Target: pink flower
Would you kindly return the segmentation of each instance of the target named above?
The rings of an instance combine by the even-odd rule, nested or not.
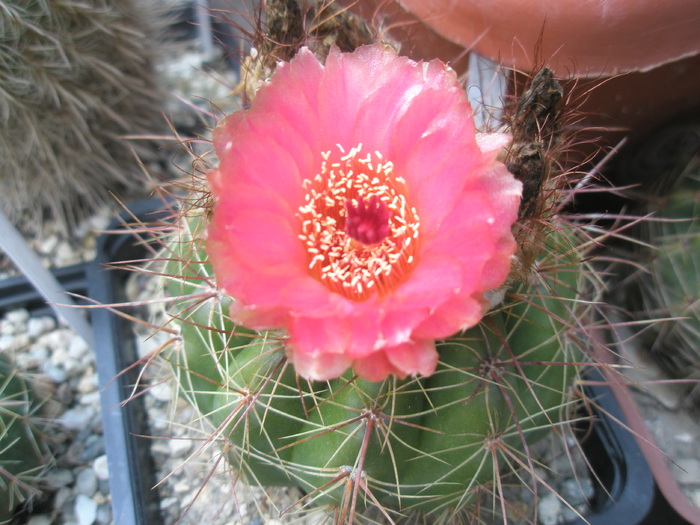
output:
[[[323,66],[306,48],[288,63],[279,65],[270,82],[261,87],[250,109],[227,116],[215,129],[213,142],[221,164],[208,175],[215,202],[208,234],[208,251],[220,288],[236,299],[231,314],[237,322],[254,329],[284,328],[288,333],[287,355],[301,376],[317,381],[338,377],[352,366],[358,375],[369,380],[434,372],[439,357],[434,342],[478,323],[489,304],[483,294],[504,283],[516,245],[510,232],[520,203],[521,184],[495,158],[505,141],[501,134],[477,139],[467,99],[452,70],[439,61],[415,63],[380,45],[362,47],[347,55],[333,50]]]

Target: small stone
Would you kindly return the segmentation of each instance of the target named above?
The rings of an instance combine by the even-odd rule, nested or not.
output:
[[[96,519],[98,505],[90,498],[83,494],[79,494],[75,501],[75,514],[79,525],[92,525]]]
[[[96,415],[95,410],[90,406],[81,405],[77,407],[69,409],[58,419],[64,426],[70,430],[77,431],[87,428],[89,428],[90,424]]]
[[[9,311],[5,315],[5,320],[16,327],[23,326],[27,323],[30,317],[29,312],[25,309],[17,309]]]
[[[539,499],[538,505],[539,521],[541,525],[555,525],[558,523],[561,510],[562,504],[555,494],[547,493]]]
[[[31,517],[26,521],[27,525],[51,525],[52,523],[50,516],[43,514],[38,514],[40,515],[35,515]]]
[[[107,525],[112,523],[112,510],[110,504],[103,504],[98,507],[96,515],[96,522],[101,525]]]
[[[60,384],[66,382],[68,378],[68,374],[62,366],[54,364],[52,361],[46,361],[42,364],[41,369],[42,373],[49,377],[53,383]]]
[[[679,483],[684,484],[700,484],[700,460],[692,458],[678,459],[676,463],[680,470],[676,469],[677,473],[676,476]]]
[[[94,460],[93,465],[93,469],[99,481],[100,480],[109,480],[109,474],[108,461],[107,456],[104,454],[99,456]]]
[[[5,351],[9,351],[13,350],[22,349],[29,346],[31,342],[29,336],[25,333],[19,333],[14,335],[8,334],[0,336],[0,350]]]
[[[172,390],[170,384],[165,382],[161,382],[154,385],[148,390],[149,394],[159,401],[167,402],[172,399]]]
[[[102,435],[90,434],[85,441],[77,456],[80,461],[84,463],[89,463],[94,461],[99,456],[105,454],[104,441]],[[96,422],[99,424],[102,420],[100,418],[96,418]]]
[[[690,443],[694,440],[693,435],[689,432],[684,432],[677,434],[675,437],[676,440],[683,443]]]
[[[100,403],[100,391],[95,390],[86,393],[80,397],[80,404],[83,405],[95,407],[98,407]]]
[[[90,348],[82,337],[76,335],[76,336],[72,338],[69,344],[68,350],[68,354],[74,359],[78,360],[85,354],[90,352]]]
[[[59,238],[55,235],[51,235],[46,238],[42,240],[37,248],[37,251],[42,254],[49,254],[55,251],[58,244],[59,244]]]
[[[54,508],[61,509],[65,506],[72,501],[74,496],[72,488],[68,486],[64,486],[59,489],[54,497]],[[72,473],[71,475],[71,481],[72,479]]]
[[[585,503],[593,497],[595,490],[589,478],[583,478],[578,480],[575,478],[571,478],[565,480],[562,484],[561,492],[563,497],[570,505],[575,506]]]
[[[33,317],[28,320],[26,330],[30,338],[35,339],[41,335],[55,328],[56,326],[56,322],[53,317],[47,316],[40,317]]]
[[[109,480],[99,480],[98,483],[98,491],[103,494],[110,494],[110,489]]]
[[[78,383],[77,389],[81,394],[85,394],[95,392],[97,388],[97,377],[92,369],[88,369],[81,378]]]
[[[96,493],[98,481],[95,471],[91,468],[86,468],[77,475],[74,489],[77,494],[82,494],[89,497]]]
[[[55,469],[48,471],[44,477],[44,481],[49,489],[57,490],[63,487],[67,487],[73,483],[74,479],[73,473],[67,469]]]
[[[696,490],[691,493],[690,498],[691,503],[695,506],[699,508],[700,508],[700,490]]]
[[[14,347],[14,336],[10,334],[4,334],[4,333],[0,335],[0,351],[8,351]]]
[[[189,481],[187,481],[183,480],[178,482],[174,485],[173,490],[176,494],[183,494],[187,493],[190,489],[191,486]]]
[[[172,497],[168,497],[161,500],[160,504],[161,512],[166,521],[173,522],[179,519],[180,515],[180,502],[178,498]]]
[[[75,336],[71,329],[63,328],[61,329],[53,330],[40,338],[40,342],[50,348],[52,352],[51,358],[54,363],[59,363],[63,361],[68,357],[67,348],[69,347],[71,339]]]
[[[192,445],[192,441],[186,438],[182,439],[173,439],[169,440],[168,447],[172,457],[182,457],[190,451]]]
[[[73,377],[82,371],[79,361],[75,359],[71,358],[67,358],[61,363],[64,369],[69,377]]]
[[[57,266],[63,266],[67,265],[76,261],[76,257],[75,252],[68,242],[61,242],[57,247],[54,254],[57,262]]]

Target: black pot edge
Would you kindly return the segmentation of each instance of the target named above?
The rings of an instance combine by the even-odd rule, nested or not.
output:
[[[10,277],[0,280],[0,316],[11,310],[23,308],[29,311],[36,317],[47,315],[55,316],[54,312],[46,303],[44,297],[40,295],[26,277],[20,276]],[[87,267],[92,263],[78,263],[68,266],[52,269],[51,272],[61,286],[62,290],[81,296],[86,295],[88,286],[86,277]],[[84,300],[76,299],[77,304],[85,304]]]
[[[162,522],[158,491],[153,489],[158,481],[150,451],[150,440],[141,436],[149,436],[147,416],[141,396],[127,402],[138,370],[122,373],[137,360],[133,337],[127,321],[105,308],[91,309],[91,318],[94,332],[96,364],[100,389],[105,446],[108,462],[113,521],[117,525],[148,525]],[[144,247],[126,233],[106,233],[98,238],[96,259],[88,268],[89,297],[101,304],[119,303],[125,300],[124,283],[130,272],[105,268],[104,264],[127,260],[137,260],[144,257]],[[163,202],[158,199],[134,202],[110,227],[110,231],[119,230],[124,223],[133,223],[133,216],[145,222],[162,217]]]

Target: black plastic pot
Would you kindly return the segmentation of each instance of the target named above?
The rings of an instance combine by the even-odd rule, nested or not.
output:
[[[54,315],[54,313],[46,303],[44,299],[24,276],[17,276],[0,280],[0,315],[10,310],[23,308],[29,311],[32,316]],[[87,284],[86,273],[88,264],[83,263],[73,265],[55,269],[51,272],[65,291],[82,296],[87,293]],[[80,305],[85,302],[77,300]]]
[[[593,471],[603,486],[596,485],[596,492],[591,504],[591,509],[585,520],[591,525],[636,525],[658,523],[647,521],[647,516],[651,513],[655,498],[655,486],[650,469],[633,435],[625,428],[621,427],[625,420],[620,408],[611,390],[597,369],[590,369],[585,378],[595,384],[586,385],[584,389],[587,397],[595,402],[593,433],[582,442],[583,449]],[[574,524],[582,524],[586,521],[577,519]],[[672,525],[674,521],[664,521],[665,525]]]
[[[137,397],[127,402],[138,370],[122,373],[137,360],[133,335],[127,322],[107,308],[91,309],[95,346],[96,362],[100,389],[105,447],[109,469],[109,478],[114,524],[119,525],[150,525],[162,522],[158,492],[153,488],[157,482],[154,465],[150,453],[150,440],[141,436],[149,436],[147,416],[141,397]],[[105,264],[129,260],[139,260],[145,256],[145,247],[133,236],[128,234],[124,232],[104,234],[98,238],[96,259],[88,269],[89,297],[100,304],[108,305],[125,301],[124,285],[129,273],[124,270],[106,269]],[[133,216],[144,222],[154,221],[163,217],[161,201],[139,201],[130,207],[130,214],[125,213],[111,225],[110,230],[119,230],[123,224],[133,222]]]
[[[157,482],[149,455],[149,440],[138,436],[148,435],[148,423],[138,398],[122,405],[129,396],[134,374],[117,375],[135,361],[133,338],[129,331],[129,322],[105,309],[92,310],[92,318],[95,334],[99,380],[101,389],[106,450],[110,468],[110,486],[115,525],[160,523],[157,492],[151,489]],[[585,520],[579,519],[570,524],[611,525],[649,525],[661,523],[672,525],[686,523],[669,513],[659,521],[658,513],[666,513],[665,501],[660,498],[647,463],[634,437],[619,423],[625,420],[616,399],[598,371],[593,368],[587,376],[594,384],[585,386],[587,396],[597,404],[593,429],[582,442],[583,449],[602,486],[598,486]],[[123,287],[127,272],[111,269],[105,270],[103,265],[111,262],[142,259],[146,254],[145,248],[130,235],[108,234],[98,240],[98,256],[89,270],[89,294],[92,299],[107,304],[123,300]],[[130,211],[144,223],[159,219],[157,212],[162,203],[149,201],[135,204]]]

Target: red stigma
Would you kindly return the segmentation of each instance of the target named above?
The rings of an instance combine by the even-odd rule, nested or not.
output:
[[[356,200],[356,205],[349,199],[346,200],[346,214],[345,233],[350,237],[365,245],[374,245],[382,242],[390,234],[390,223],[391,213],[385,204],[374,194],[367,202],[359,196]]]

